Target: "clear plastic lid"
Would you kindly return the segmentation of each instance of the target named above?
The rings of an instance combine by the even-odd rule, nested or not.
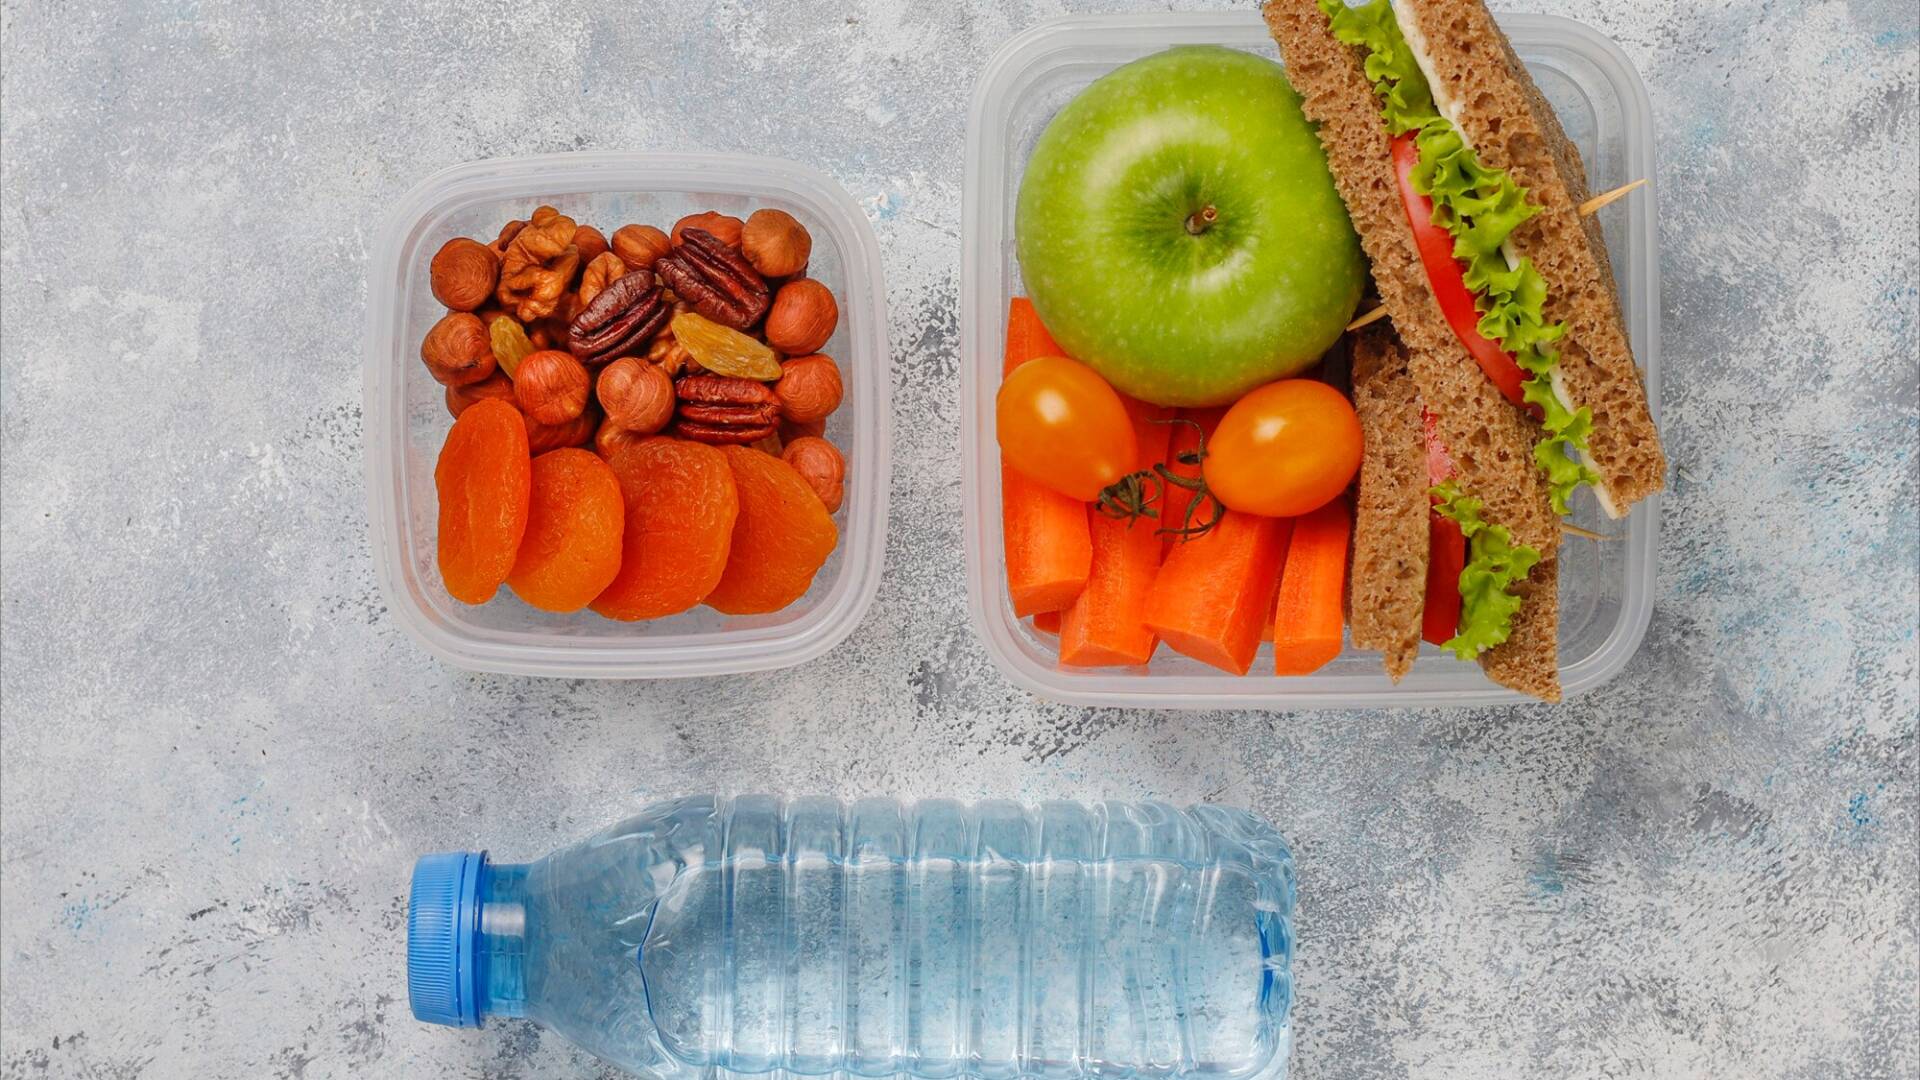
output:
[[[1013,246],[1013,210],[1022,171],[1041,130],[1058,109],[1095,79],[1134,59],[1180,44],[1219,44],[1279,58],[1257,12],[1071,17],[1046,22],[1012,38],[989,62],[976,86],[967,139],[961,300],[964,529],[971,615],[997,665],[1013,683],[1044,697],[1077,704],[1158,707],[1336,708],[1515,703],[1530,700],[1488,681],[1480,670],[1427,645],[1411,673],[1398,686],[1386,679],[1379,654],[1350,649],[1309,677],[1273,677],[1271,651],[1264,647],[1249,676],[1232,676],[1161,647],[1149,665],[1132,669],[1066,669],[1058,665],[1056,640],[1014,616],[1006,591],[993,400],[999,381],[1008,301],[1023,292]],[[1601,191],[1654,173],[1652,115],[1644,86],[1623,53],[1605,37],[1575,22],[1552,16],[1502,15],[1500,22],[1584,157],[1593,190]],[[1561,677],[1567,696],[1591,689],[1616,675],[1637,650],[1650,620],[1660,499],[1647,498],[1625,522],[1610,521],[1584,493],[1576,504],[1574,524],[1611,537],[1599,543],[1570,537],[1561,551]],[[1657,420],[1660,394],[1659,292],[1655,193],[1647,188],[1601,212],[1627,326]]]
[[[446,662],[475,670],[564,677],[643,678],[722,674],[785,667],[820,656],[846,637],[863,617],[878,588],[884,553],[890,473],[888,349],[884,290],[875,233],[848,193],[828,176],[793,162],[741,155],[608,152],[488,160],[450,168],[419,183],[399,199],[380,227],[369,271],[368,326],[364,367],[367,474],[374,562],[389,609],[408,634]],[[815,240],[808,274],[832,288],[841,309],[840,323],[824,351],[841,362],[846,394],[826,433],[848,460],[839,545],[803,597],[777,614],[734,618],[703,607],[670,618],[631,623],[608,620],[588,611],[558,615],[528,607],[505,589],[486,605],[467,606],[446,593],[435,564],[438,513],[432,471],[450,421],[442,391],[418,359],[419,342],[444,311],[428,290],[427,262],[444,241],[460,235],[490,241],[502,225],[544,203],[607,232],[629,222],[665,227],[687,213],[713,209],[742,216],[765,206],[788,211],[807,227]]]

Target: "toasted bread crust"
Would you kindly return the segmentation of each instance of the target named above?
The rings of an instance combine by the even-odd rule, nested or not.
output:
[[[1425,404],[1436,416],[1439,432],[1451,453],[1462,488],[1484,501],[1487,520],[1506,526],[1517,541],[1551,555],[1561,538],[1544,482],[1530,454],[1541,433],[1536,425],[1500,395],[1458,341],[1435,301],[1400,200],[1386,128],[1357,51],[1336,41],[1314,0],[1268,0],[1263,9],[1267,24],[1285,59],[1288,79],[1302,96],[1304,113],[1315,122],[1339,191],[1371,262],[1374,280],[1400,339],[1407,345],[1408,368]]]
[[[1406,351],[1388,327],[1377,323],[1352,336],[1352,398],[1363,432],[1363,455],[1359,476],[1349,588],[1353,645],[1383,652],[1386,672],[1397,683],[1411,667],[1420,649],[1429,549],[1430,507],[1419,394],[1407,369]]]
[[[1516,586],[1514,591],[1526,597],[1514,618],[1511,633],[1507,641],[1481,655],[1480,662],[1487,676],[1497,683],[1550,702],[1557,702],[1562,698],[1558,669],[1558,589],[1557,558],[1547,557],[1536,564],[1525,583]]]
[[[1590,408],[1595,419],[1588,450],[1620,510],[1663,487],[1666,462],[1622,321],[1611,267],[1597,218],[1581,218],[1576,209],[1589,195],[1584,166],[1559,121],[1481,0],[1395,0],[1416,22],[1426,40],[1433,76],[1459,106],[1459,125],[1484,164],[1509,171],[1543,209],[1516,230],[1511,239],[1516,255],[1531,259],[1549,285],[1544,313],[1550,321],[1565,321],[1569,331],[1559,344],[1561,377],[1575,405]]]

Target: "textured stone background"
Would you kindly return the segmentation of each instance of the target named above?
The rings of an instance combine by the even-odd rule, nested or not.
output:
[[[959,575],[956,303],[963,112],[976,70],[1009,33],[1062,10],[1058,3],[490,3],[254,5],[206,2],[0,4],[4,49],[4,652],[0,1077],[197,1078],[604,1076],[604,1068],[519,1023],[462,1034],[412,1022],[402,981],[402,889],[416,853],[484,843],[506,858],[537,855],[656,795],[703,790],[1219,799],[1268,813],[1295,841],[1302,880],[1298,1077],[1914,1077],[1916,1069],[1916,655],[1917,37],[1905,0],[1537,1],[1620,40],[1651,85],[1660,138],[1668,373],[1665,430],[1673,462],[1653,627],[1632,666],[1608,688],[1562,708],[1283,716],[1131,713],[1055,708],[1008,689],[968,627]],[[803,670],[692,683],[575,684],[465,675],[434,663],[396,630],[373,583],[363,503],[359,354],[369,234],[385,203],[427,172],[466,159],[580,147],[759,150],[818,162],[872,208],[889,274],[897,447],[887,581],[868,620],[842,648]]]

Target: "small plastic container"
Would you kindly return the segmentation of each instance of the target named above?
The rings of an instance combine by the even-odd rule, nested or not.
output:
[[[884,291],[875,233],[848,193],[828,176],[794,162],[742,155],[607,152],[496,159],[453,167],[425,179],[399,199],[380,226],[370,264],[364,394],[371,535],[375,566],[388,606],[407,633],[440,659],[473,670],[560,677],[641,678],[709,675],[781,668],[816,658],[844,639],[863,617],[878,588],[884,552],[889,484],[889,364]],[[436,566],[437,502],[432,473],[449,424],[442,391],[418,359],[419,342],[444,311],[429,291],[427,267],[432,254],[450,237],[471,236],[489,243],[507,221],[526,217],[543,202],[608,233],[626,222],[666,227],[687,213],[715,209],[743,217],[762,206],[787,210],[810,230],[814,243],[808,274],[831,287],[842,310],[838,327],[824,351],[840,361],[846,394],[827,431],[848,462],[840,542],[805,596],[777,614],[733,618],[703,607],[666,619],[623,624],[586,611],[559,616],[528,607],[504,588],[487,605],[465,606],[446,593]]]
[[[1178,44],[1218,44],[1279,58],[1257,12],[1076,17],[1051,20],[1014,37],[989,62],[978,81],[970,115],[966,156],[961,314],[964,532],[971,615],[997,665],[1014,684],[1043,697],[1083,705],[1276,709],[1508,704],[1529,700],[1486,679],[1481,670],[1426,645],[1412,672],[1397,686],[1387,679],[1378,654],[1350,649],[1311,676],[1272,677],[1271,648],[1263,648],[1248,677],[1232,676],[1161,647],[1147,666],[1129,669],[1061,668],[1056,640],[1013,616],[1005,582],[993,399],[999,383],[1008,301],[1023,292],[1013,244],[1014,207],[1021,177],[1033,145],[1052,115],[1092,81],[1125,63]],[[1644,85],[1619,47],[1591,29],[1560,17],[1504,14],[1499,20],[1579,149],[1596,193],[1654,173],[1652,115]],[[1660,499],[1648,498],[1623,522],[1609,521],[1585,494],[1576,504],[1574,523],[1613,538],[1598,542],[1569,538],[1561,552],[1560,633],[1563,690],[1570,697],[1616,676],[1638,648],[1650,619]],[[1628,328],[1657,420],[1660,391],[1659,293],[1655,191],[1645,189],[1601,212]]]

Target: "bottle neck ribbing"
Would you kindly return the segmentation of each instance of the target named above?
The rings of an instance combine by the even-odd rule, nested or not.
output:
[[[475,995],[481,1019],[491,1016],[520,1017],[525,1015],[528,917],[528,864],[488,864],[482,867],[478,884],[479,916],[475,949]]]

